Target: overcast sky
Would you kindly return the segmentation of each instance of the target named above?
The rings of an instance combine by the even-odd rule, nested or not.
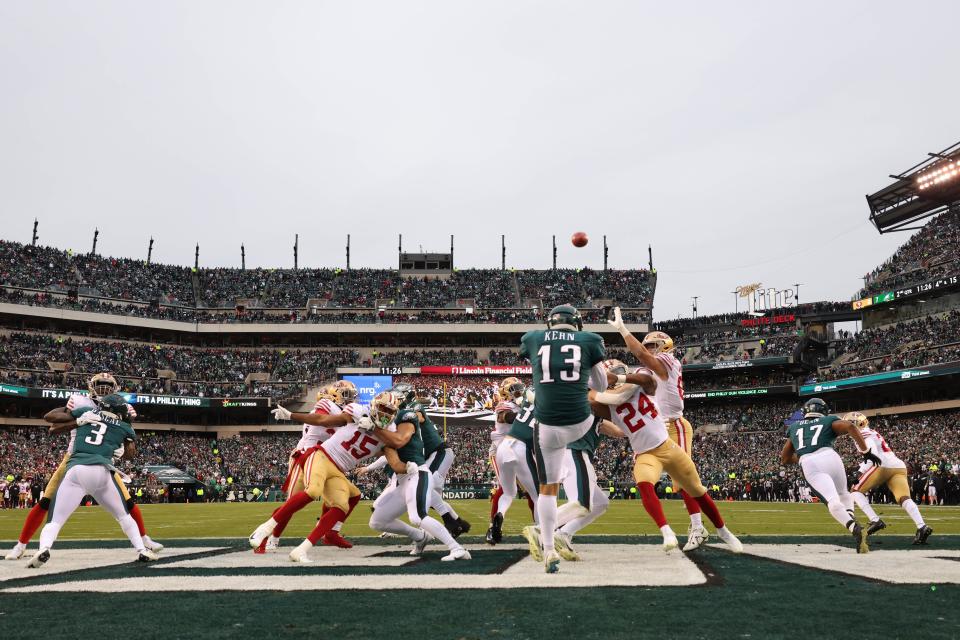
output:
[[[559,265],[602,267],[602,235],[607,234],[612,268],[645,266],[649,243],[660,275],[654,318],[690,315],[690,296],[699,296],[700,314],[732,311],[734,286],[754,282],[780,288],[801,282],[800,299],[849,299],[866,272],[884,260],[907,235],[880,236],[869,223],[864,195],[888,184],[887,174],[904,169],[959,139],[956,39],[960,2],[840,2],[434,2],[42,1],[0,2],[0,237],[29,243],[33,217],[39,218],[41,243],[88,252],[94,227],[99,225],[101,254],[145,257],[148,236],[156,238],[154,261],[191,264],[199,240],[202,266],[239,265],[239,244],[246,243],[247,266],[292,266],[293,233],[300,232],[300,266],[344,266],[345,235],[352,234],[352,266],[394,266],[399,232],[407,249],[445,250],[455,234],[457,266],[500,266],[500,234],[507,234],[508,266],[549,268],[552,234],[558,235]],[[581,229],[592,237],[585,249],[572,248],[568,236]]]

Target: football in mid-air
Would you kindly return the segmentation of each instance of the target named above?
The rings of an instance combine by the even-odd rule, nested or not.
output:
[[[581,231],[573,233],[571,240],[572,244],[577,247],[582,247],[586,246],[588,242],[588,238],[587,234]]]

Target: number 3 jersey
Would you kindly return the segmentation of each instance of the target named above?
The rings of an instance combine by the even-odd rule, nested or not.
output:
[[[521,338],[520,355],[529,359],[532,366],[532,379],[536,395],[535,416],[541,424],[556,426],[573,425],[587,420],[592,415],[587,397],[590,375],[597,375],[597,388],[606,388],[605,370],[600,365],[606,357],[603,339],[596,333],[563,329],[530,330]]]
[[[627,434],[634,454],[639,454],[652,450],[659,446],[669,438],[666,426],[658,410],[655,401],[643,392],[642,388],[637,387],[633,395],[626,401],[618,405],[610,407],[611,420]]]
[[[77,426],[75,430],[75,438],[74,447],[68,462],[67,468],[79,465],[101,465],[113,468],[112,459],[116,450],[123,447],[125,443],[136,439],[136,435],[132,427],[128,423],[111,418],[98,410],[93,410],[86,407],[75,409],[71,413],[75,419],[85,415],[89,418],[95,418],[94,422]]]

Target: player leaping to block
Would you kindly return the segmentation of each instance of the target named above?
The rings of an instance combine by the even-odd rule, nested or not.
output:
[[[660,529],[664,539],[663,548],[668,552],[678,547],[677,537],[668,523],[654,488],[665,470],[697,504],[715,526],[719,537],[735,554],[742,551],[742,544],[727,527],[713,500],[702,483],[695,465],[689,455],[670,438],[654,398],[658,381],[653,372],[641,368],[630,374],[622,362],[612,360],[607,362],[609,389],[603,393],[590,392],[593,409],[598,416],[610,419],[627,435],[634,453],[634,476],[644,508]]]

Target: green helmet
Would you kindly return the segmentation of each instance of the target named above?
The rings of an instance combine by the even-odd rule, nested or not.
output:
[[[399,395],[404,405],[409,404],[416,396],[414,388],[411,384],[403,382],[397,383],[389,390]]]
[[[563,304],[555,307],[550,311],[546,321],[548,328],[553,328],[557,326],[563,325],[571,327],[578,331],[583,330],[583,323],[582,318],[578,310],[570,304]]]
[[[130,423],[129,406],[125,398],[118,394],[111,394],[98,399],[98,408],[105,413],[113,414],[117,420]]]

